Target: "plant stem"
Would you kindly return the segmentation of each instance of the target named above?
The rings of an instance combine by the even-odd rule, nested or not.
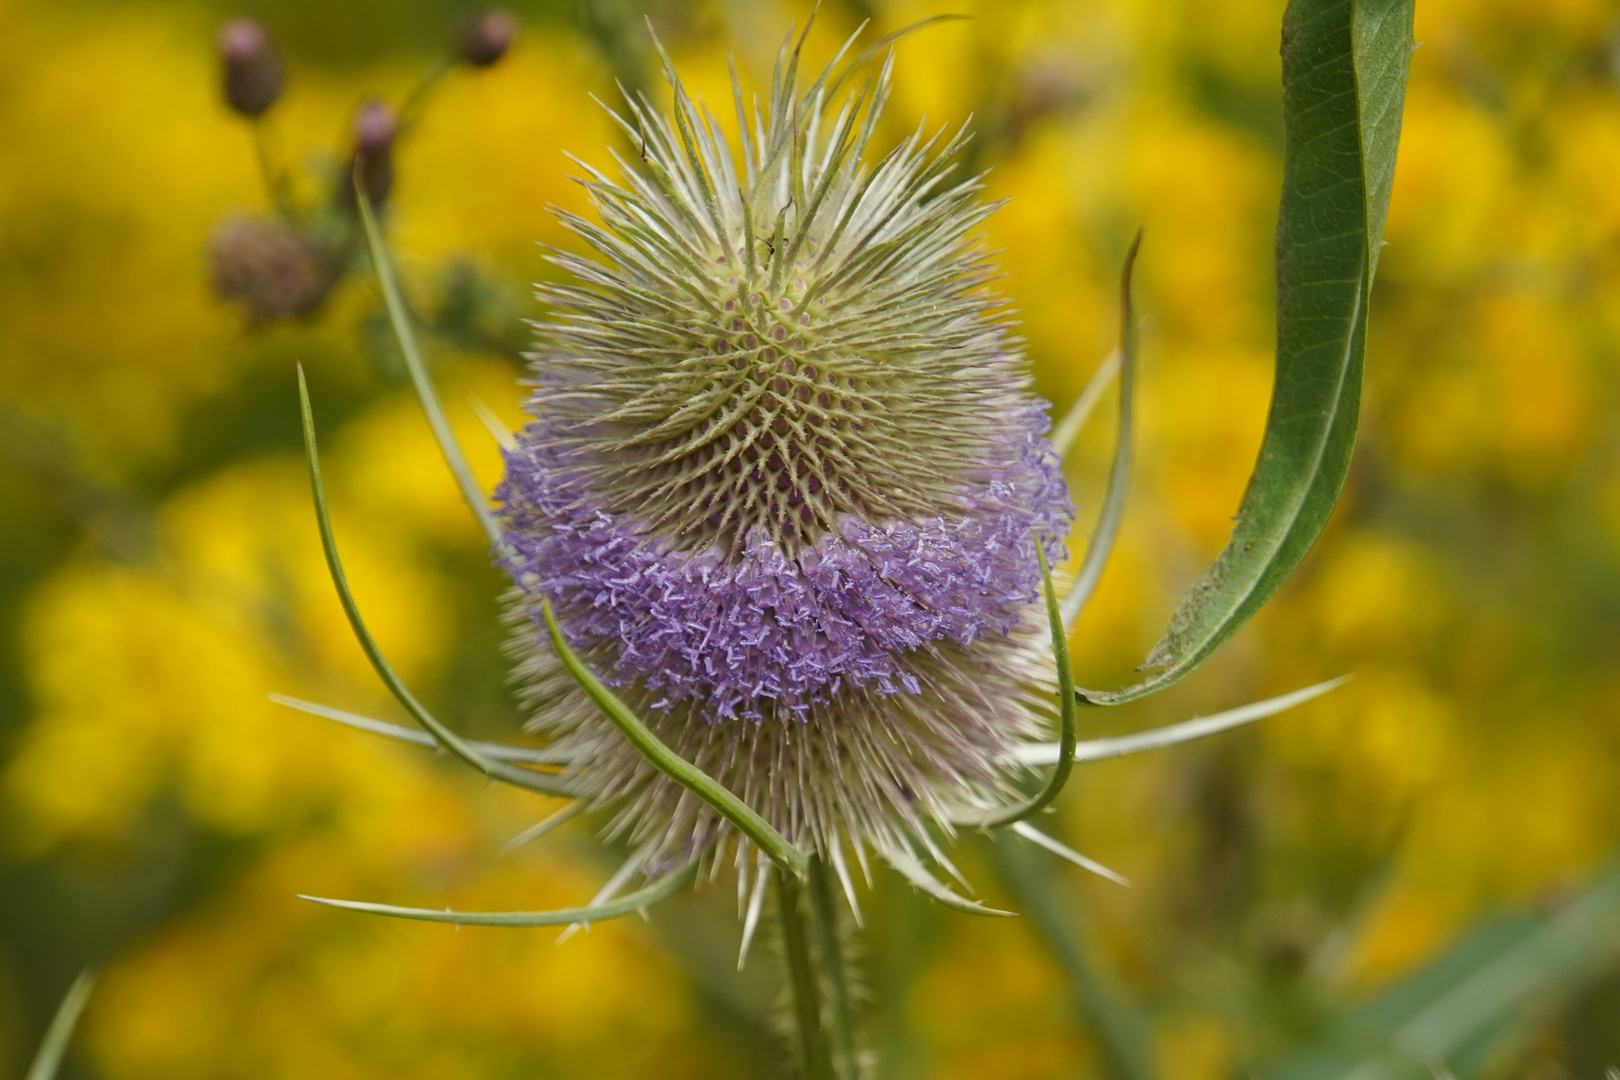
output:
[[[423,360],[372,206],[364,191],[357,189],[355,193],[364,234],[390,322],[430,428],[469,508],[495,550],[501,550],[503,540],[500,528],[489,508],[486,496],[474,477],[446,416]]]
[[[273,145],[272,135],[263,117],[253,119],[251,125],[255,154],[266,191],[279,214],[286,222],[296,222],[297,216],[293,203],[290,179]]]
[[[773,874],[778,902],[784,950],[787,962],[795,1030],[804,1078],[808,1080],[836,1080],[821,1028],[818,987],[806,931],[800,883],[793,875],[774,867]]]
[[[1090,964],[1078,937],[1072,932],[1052,894],[1051,883],[1037,854],[1028,850],[1013,836],[997,833],[993,845],[1000,874],[1069,977],[1082,1024],[1093,1033],[1110,1073],[1122,1080],[1152,1080],[1154,1073],[1145,1025],[1135,1013],[1109,993]]]
[[[826,865],[819,857],[812,855],[808,865],[807,885],[811,920],[828,992],[828,1024],[831,1036],[834,1071],[839,1080],[858,1080],[859,1075],[847,973],[842,954],[836,905]]]

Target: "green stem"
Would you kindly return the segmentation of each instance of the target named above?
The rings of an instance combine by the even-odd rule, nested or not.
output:
[[[807,885],[812,926],[821,959],[828,992],[828,1022],[835,1075],[841,1080],[858,1080],[859,1076],[848,977],[843,957],[839,932],[839,917],[826,864],[818,856],[811,856],[808,868]]]
[[[1040,856],[1024,848],[1016,838],[1002,833],[995,834],[993,846],[1002,878],[1069,977],[1081,1023],[1092,1032],[1110,1073],[1120,1080],[1154,1080],[1147,1029],[1141,1019],[1107,990],[1088,961],[1080,941],[1065,921],[1065,913],[1052,895],[1052,883],[1040,862]]]
[[[94,973],[87,968],[76,979],[61,1002],[27,1075],[25,1080],[54,1080],[80,1015],[96,981]]]
[[[818,986],[807,937],[799,881],[794,877],[775,868],[773,875],[778,902],[782,936],[788,971],[797,1046],[805,1080],[836,1080],[821,1028]]]
[[[384,245],[372,206],[364,191],[357,184],[356,197],[365,238],[390,321],[421,405],[443,456],[462,493],[463,497],[494,549],[502,548],[501,531],[455,437],[427,371],[399,289],[391,261]]]
[[[293,203],[290,179],[272,145],[272,138],[266,121],[261,117],[253,120],[251,124],[256,158],[267,193],[279,214],[286,222],[296,222],[297,216]]]
[[[420,119],[420,115],[430,96],[444,77],[458,65],[453,57],[446,56],[439,59],[430,67],[403,100],[397,112],[398,133],[403,134],[415,126]]]

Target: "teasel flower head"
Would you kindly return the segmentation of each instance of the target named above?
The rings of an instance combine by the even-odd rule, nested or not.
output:
[[[894,56],[857,89],[839,65],[849,44],[803,93],[797,85],[798,50],[783,46],[769,100],[748,111],[735,84],[736,141],[664,65],[675,98],[672,117],[637,97],[617,119],[641,159],[616,180],[593,168],[585,181],[601,223],[561,213],[595,255],[553,254],[573,281],[540,289],[555,311],[539,328],[528,423],[509,452],[501,488],[505,561],[515,581],[516,652],[537,728],[571,759],[571,783],[599,804],[619,807],[611,828],[641,844],[651,865],[729,851],[743,861],[750,848],[720,816],[646,763],[561,668],[539,625],[548,599],[568,644],[667,745],[738,795],[790,840],[843,866],[843,847],[909,855],[960,808],[995,806],[1012,798],[1016,748],[1049,732],[1054,706],[1051,646],[1036,545],[1056,564],[1072,517],[1066,488],[1047,438],[1047,405],[1032,395],[1020,345],[977,232],[989,213],[976,178],[952,175],[966,135],[918,131],[880,157],[873,150]]]

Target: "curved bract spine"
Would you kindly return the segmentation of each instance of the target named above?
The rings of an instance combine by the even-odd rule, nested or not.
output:
[[[463,912],[409,907],[300,895],[302,899],[332,907],[395,918],[462,925],[509,927],[563,926],[606,920],[641,911],[687,887],[695,880],[699,868],[696,861],[692,861],[640,890],[616,899],[597,904],[546,911],[521,912]]]
[[[704,801],[751,839],[779,868],[802,877],[808,865],[806,854],[791,843],[742,800],[700,769],[678,756],[656,737],[577,657],[566,641],[552,611],[549,600],[544,600],[543,610],[552,648],[564,667],[601,711],[639,752],[660,771]]]
[[[379,678],[410,715],[421,724],[444,750],[493,779],[546,794],[571,794],[569,787],[556,777],[491,760],[445,726],[413,695],[387,661],[369,632],[352,594],[339,556],[327,506],[315,432],[313,413],[303,369],[299,364],[298,379],[305,448],[315,510],[325,558],[336,591],[354,634]]]

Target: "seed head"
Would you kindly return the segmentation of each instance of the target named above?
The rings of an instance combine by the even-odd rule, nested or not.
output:
[[[212,281],[216,296],[242,304],[251,320],[257,323],[307,314],[320,305],[330,289],[336,275],[330,259],[309,235],[296,227],[278,222],[238,216],[225,219],[211,236],[209,252]]]
[[[534,631],[541,598],[550,597],[569,642],[665,742],[741,796],[792,840],[827,853],[847,840],[893,850],[957,807],[1004,798],[1010,749],[1040,734],[1053,699],[1036,542],[1056,561],[1072,513],[1046,427],[975,230],[992,209],[979,202],[977,179],[952,180],[950,166],[966,137],[916,133],[875,162],[868,157],[893,66],[843,95],[835,60],[802,95],[795,84],[797,54],[784,51],[768,104],[747,118],[738,89],[736,144],[667,70],[676,101],[672,119],[638,98],[618,120],[642,159],[616,182],[593,168],[586,182],[602,224],[561,214],[598,257],[553,256],[575,283],[541,288],[557,313],[540,327],[530,414],[501,484],[508,566],[517,584],[520,668],[540,728],[574,752],[580,785],[603,800],[625,799],[615,825],[673,854],[730,840],[725,823],[647,765],[576,688]]]

